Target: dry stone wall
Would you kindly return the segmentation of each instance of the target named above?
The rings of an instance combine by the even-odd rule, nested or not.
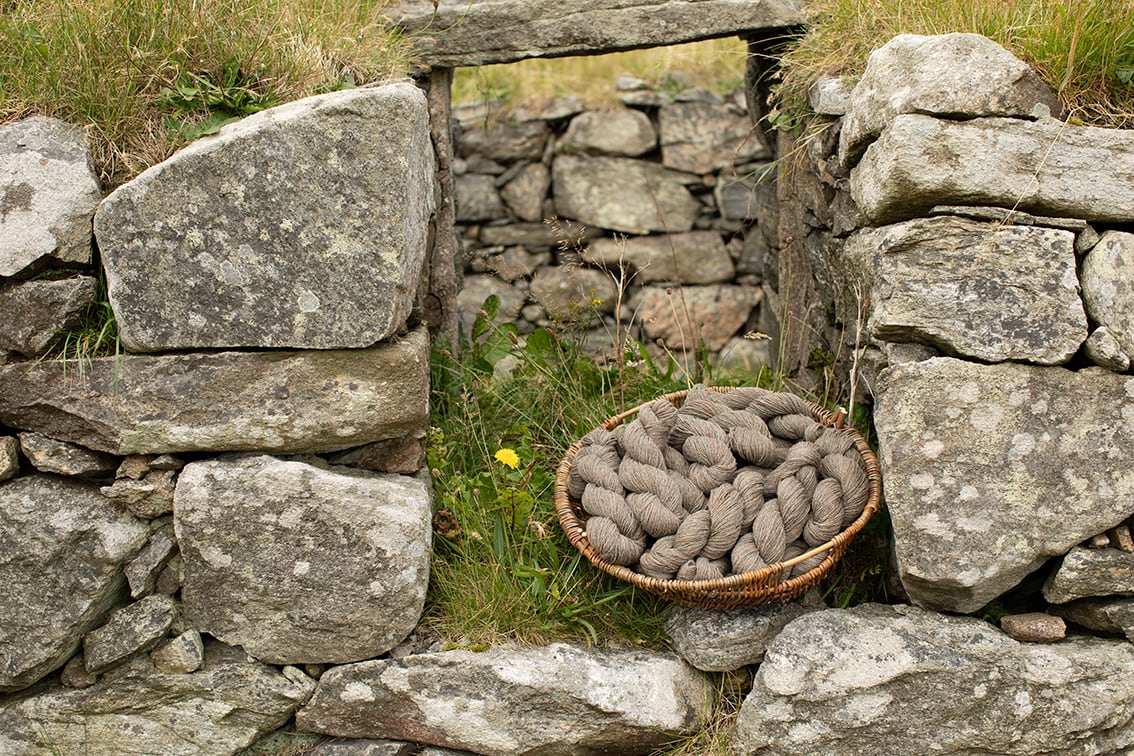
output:
[[[1134,746],[1134,537],[1132,314],[1131,134],[1058,122],[1056,99],[1011,56],[978,36],[937,37],[901,37],[873,56],[862,82],[820,82],[812,102],[827,129],[805,143],[779,135],[777,183],[738,178],[772,158],[749,138],[759,87],[750,76],[746,105],[696,92],[677,100],[628,89],[623,111],[585,111],[563,99],[494,126],[464,123],[447,155],[448,111],[409,82],[325,96],[260,114],[194,147],[108,199],[100,196],[79,131],[43,118],[0,127],[0,561],[0,752],[233,754],[285,724],[332,738],[313,753],[644,753],[705,726],[717,671],[748,682],[730,748],[734,753],[1124,753]],[[853,355],[864,401],[873,401],[900,585],[910,604],[830,609],[813,593],[797,604],[730,612],[675,608],[665,624],[677,653],[554,645],[537,648],[447,649],[417,634],[429,571],[431,495],[420,473],[427,390],[429,300],[454,209],[464,245],[466,311],[494,292],[523,329],[555,322],[583,299],[612,325],[611,268],[626,263],[635,280],[626,294],[646,340],[673,350],[691,324],[664,325],[675,284],[717,350],[754,325],[778,336],[786,367],[807,380],[799,355],[817,347]],[[530,29],[547,54],[613,49],[593,20],[646,19],[628,47],[799,23],[794,4],[598,0],[571,5],[582,34],[557,48]],[[42,360],[96,297],[98,262],[128,336],[125,354],[78,363]],[[486,0],[451,37],[425,40],[436,67],[459,64],[462,35],[526,17],[516,0]],[[520,34],[479,55],[506,61],[532,54]],[[352,195],[356,164],[391,175]],[[579,241],[576,259],[563,255],[562,234]],[[686,28],[692,10],[705,14],[704,28]]]
[[[750,338],[762,331],[763,271],[768,249],[762,225],[775,223],[766,206],[753,201],[754,192],[772,193],[774,167],[746,109],[741,91],[725,98],[705,90],[690,90],[674,96],[652,90],[641,80],[623,79],[615,83],[626,107],[583,111],[572,98],[558,98],[539,107],[525,106],[497,115],[491,124],[475,119],[475,104],[455,112],[470,111],[460,127],[454,164],[457,228],[464,246],[464,281],[459,303],[466,333],[488,295],[500,299],[502,318],[515,322],[522,335],[540,326],[579,332],[585,349],[599,356],[617,352],[615,333],[623,333],[644,343],[656,356],[670,355],[687,368],[703,348],[726,369],[754,374],[774,360],[770,340]]]

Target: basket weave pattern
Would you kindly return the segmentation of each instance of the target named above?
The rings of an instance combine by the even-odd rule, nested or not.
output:
[[[557,472],[555,488],[555,505],[558,518],[570,542],[598,569],[648,592],[688,606],[718,609],[736,609],[768,603],[788,601],[816,585],[843,557],[851,541],[878,509],[881,498],[881,479],[877,459],[861,435],[852,429],[841,427],[841,419],[821,407],[808,403],[812,415],[822,426],[839,428],[853,439],[854,448],[863,460],[868,482],[868,498],[860,516],[829,541],[791,559],[760,569],[717,579],[701,580],[658,579],[607,561],[588,540],[586,529],[587,516],[580,503],[569,496],[567,481],[575,456],[585,444],[581,439],[567,450]],[[632,418],[646,405],[644,404],[607,419],[600,427],[610,431]],[[817,556],[823,561],[803,574],[790,578],[793,566]],[[680,408],[688,392],[682,391],[661,397]],[[712,387],[709,391],[727,391],[731,389]]]

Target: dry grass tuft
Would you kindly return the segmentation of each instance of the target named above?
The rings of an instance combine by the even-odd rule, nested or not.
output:
[[[810,19],[808,32],[793,43],[783,59],[783,71],[777,99],[786,122],[791,122],[804,111],[807,89],[821,75],[860,75],[870,52],[901,32],[930,35],[957,32],[979,33],[1000,43],[1034,68],[1057,91],[1074,122],[1134,129],[1134,3],[1130,0],[844,0],[816,0],[808,5]]]

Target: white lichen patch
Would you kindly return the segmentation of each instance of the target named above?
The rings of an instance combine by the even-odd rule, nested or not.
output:
[[[937,459],[945,447],[944,443],[938,439],[933,439],[922,445],[921,450],[922,455],[927,459]]]
[[[293,575],[299,577],[306,575],[310,570],[311,566],[310,562],[304,561],[295,561],[292,572]]]
[[[980,398],[980,385],[974,381],[970,381],[958,387],[955,395],[957,400],[964,404],[975,404]]]
[[[935,483],[935,478],[931,473],[925,472],[913,474],[909,480],[910,487],[916,490],[928,490],[934,487]]]
[[[368,685],[359,681],[352,681],[345,686],[339,697],[344,703],[371,702],[376,701],[376,696],[372,688]]]
[[[231,566],[233,560],[231,556],[223,551],[218,547],[208,544],[202,544],[199,549],[200,556],[212,567],[221,569],[225,569]]]
[[[303,289],[299,294],[297,301],[298,309],[303,313],[310,313],[319,310],[321,303],[319,297],[313,292],[307,289]]]
[[[993,404],[985,404],[973,407],[969,419],[970,424],[975,430],[985,433],[991,433],[997,429],[1003,417],[1003,410],[999,405]]]

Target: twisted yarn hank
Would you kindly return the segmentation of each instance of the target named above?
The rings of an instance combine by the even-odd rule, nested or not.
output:
[[[586,525],[588,539],[604,559],[658,579],[705,580],[753,571],[795,558],[829,541],[858,518],[869,496],[869,479],[851,434],[818,423],[804,399],[752,387],[719,392],[696,386],[687,393],[680,409],[663,398],[642,406],[633,420],[610,431],[599,429],[586,436],[568,473],[567,490],[589,516]],[[790,576],[804,575],[828,557],[823,550],[792,568]]]

